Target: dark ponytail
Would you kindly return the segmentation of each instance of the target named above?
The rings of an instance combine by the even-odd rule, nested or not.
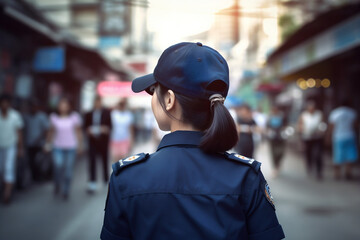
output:
[[[206,133],[201,141],[200,148],[207,152],[213,153],[218,152],[224,152],[234,147],[238,140],[238,136],[235,123],[232,117],[227,109],[221,101],[215,101],[211,104],[210,100],[205,100],[188,97],[174,92],[177,100],[181,106],[182,110],[182,118],[180,120],[190,124],[195,128]],[[166,110],[164,99],[163,97],[168,89],[159,83],[155,90],[159,98],[159,103],[167,114],[172,117]]]
[[[209,152],[224,152],[234,147],[238,140],[238,136],[235,123],[232,117],[227,109],[221,101],[214,101],[211,108],[212,118],[211,123],[209,127],[205,132],[200,146],[204,151]]]

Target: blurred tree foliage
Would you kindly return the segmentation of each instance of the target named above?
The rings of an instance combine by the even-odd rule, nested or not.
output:
[[[284,41],[292,34],[297,30],[299,26],[296,22],[293,16],[289,14],[285,14],[279,17],[279,25],[281,29],[281,40]]]

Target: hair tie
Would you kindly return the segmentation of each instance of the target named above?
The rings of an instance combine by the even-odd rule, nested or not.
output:
[[[214,103],[218,101],[222,103],[223,104],[225,100],[225,98],[220,94],[214,94],[210,96],[209,99],[211,103],[211,108],[214,104]]]

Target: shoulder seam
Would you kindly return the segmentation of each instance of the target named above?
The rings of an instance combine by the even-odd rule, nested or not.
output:
[[[233,153],[230,154],[230,153],[225,152],[225,155],[227,159],[233,160],[238,162],[249,166],[257,173],[259,172],[261,163],[252,158],[248,158],[239,154]]]
[[[128,166],[132,165],[136,163],[139,163],[145,160],[149,157],[149,154],[147,153],[141,153],[122,159],[121,159],[112,165],[113,171],[115,175],[117,175],[119,174],[121,170]]]

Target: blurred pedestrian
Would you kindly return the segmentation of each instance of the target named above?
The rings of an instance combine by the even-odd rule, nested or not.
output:
[[[329,135],[332,135],[333,147],[333,160],[335,165],[334,168],[334,174],[336,179],[339,179],[341,174],[341,167],[345,165],[345,175],[346,179],[352,179],[352,170],[354,162],[356,162],[358,158],[358,153],[356,135],[359,125],[357,117],[356,111],[350,107],[349,101],[344,101],[339,107],[335,109],[330,113],[329,120],[330,125],[329,128]]]
[[[23,120],[19,112],[11,108],[11,96],[3,93],[0,97],[0,175],[1,177],[0,181],[4,181],[3,196],[3,200],[5,204],[10,203],[12,194],[13,187],[16,177],[16,157],[23,157],[23,140],[22,136]]]
[[[40,106],[36,100],[32,100],[30,103],[30,111],[25,116],[25,140],[30,167],[32,175],[32,179],[35,181],[43,180],[45,176],[41,175],[44,174],[40,171],[40,167],[36,161],[36,157],[41,152],[46,140],[46,134],[48,130],[49,126],[49,122],[46,113],[40,110]]]
[[[136,79],[131,83],[134,92],[146,91],[152,95],[151,103],[154,116],[160,129],[171,132],[163,137],[156,152],[152,154],[141,153],[118,161],[113,166],[101,235],[101,240],[120,239],[167,239],[176,240],[189,239],[193,240],[214,239],[247,239],[278,240],[284,238],[284,233],[278,222],[269,188],[260,170],[260,162],[235,154],[225,152],[236,144],[238,137],[235,124],[224,103],[229,87],[229,70],[225,59],[216,51],[199,43],[180,43],[169,48],[162,54],[153,73]]]
[[[113,127],[111,135],[111,150],[113,162],[115,162],[123,158],[128,155],[133,145],[134,139],[134,118],[132,112],[127,109],[127,99],[122,99],[117,105],[115,109],[111,113],[112,125]]]
[[[236,119],[237,126],[237,130],[239,135],[239,139],[238,142],[235,147],[235,151],[240,154],[249,158],[253,158],[254,152],[254,146],[253,133],[257,132],[256,123],[253,118],[252,113],[251,107],[247,104],[243,104],[236,109],[237,115],[237,121]]]
[[[149,109],[145,109],[143,118],[144,126],[144,135],[143,139],[144,141],[148,141],[152,136],[153,131],[154,123],[155,120],[151,110]]]
[[[255,131],[253,135],[255,146],[257,146],[261,143],[264,138],[264,134],[266,131],[268,117],[266,113],[264,113],[261,107],[259,107],[255,110],[257,111],[253,111],[252,115],[257,127],[258,131]]]
[[[283,113],[281,111],[278,106],[274,105],[270,114],[266,125],[267,127],[267,136],[269,140],[272,160],[273,165],[274,169],[273,172],[273,176],[274,178],[278,176],[279,174],[282,159],[284,154],[285,148],[285,140],[283,136],[283,131],[286,126],[285,117]]]
[[[316,104],[312,101],[307,101],[305,109],[301,114],[298,121],[298,129],[301,135],[305,147],[305,151],[306,169],[309,176],[312,172],[314,164],[316,168],[316,175],[317,179],[321,180],[323,176],[322,169],[323,171],[323,148],[324,134],[326,129],[326,125],[323,121],[323,115],[321,111],[316,109]]]
[[[83,140],[81,126],[81,119],[79,114],[71,109],[70,101],[66,98],[62,98],[58,104],[58,112],[50,114],[50,128],[48,132],[47,141],[45,149],[49,151],[52,147],[54,174],[54,195],[61,193],[64,199],[67,200],[69,196],[71,183],[73,175],[74,163],[76,155],[81,153],[83,148]]]
[[[96,158],[100,156],[103,168],[103,179],[106,184],[109,178],[108,154],[109,150],[109,140],[112,127],[111,117],[110,112],[102,107],[102,101],[100,95],[95,98],[93,111],[86,113],[84,117],[84,128],[86,133],[88,137],[88,149],[89,171],[89,175],[88,192],[93,193],[97,189],[96,182]]]
[[[137,109],[133,109],[133,124],[134,138],[134,142],[138,142],[140,143],[143,139],[143,133],[144,123],[144,109],[142,108],[135,108]]]

